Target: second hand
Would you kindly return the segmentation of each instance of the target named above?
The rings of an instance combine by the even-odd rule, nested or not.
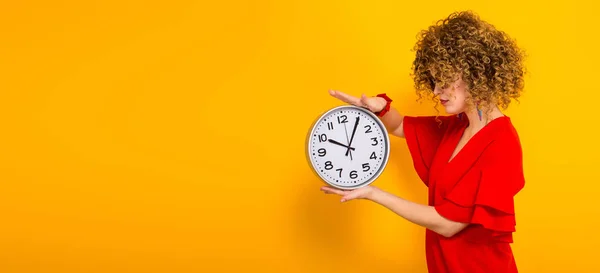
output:
[[[346,145],[350,145],[350,141],[348,135],[347,129],[346,127],[346,123],[344,123],[344,127],[346,134],[347,142],[348,144]],[[350,156],[350,157],[352,161],[352,151],[349,152]]]

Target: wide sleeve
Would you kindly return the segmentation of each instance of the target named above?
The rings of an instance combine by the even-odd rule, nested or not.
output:
[[[480,225],[494,233],[500,234],[514,232],[516,227],[514,204],[514,197],[524,186],[525,182],[522,164],[522,156],[521,147],[518,141],[496,141],[491,143],[483,153],[478,164],[449,190],[443,196],[443,200],[434,207],[442,217],[455,221]]]
[[[451,117],[449,116],[405,116],[402,124],[406,141],[413,163],[415,169],[418,175],[425,184],[428,186],[429,172],[434,156],[449,125]]]

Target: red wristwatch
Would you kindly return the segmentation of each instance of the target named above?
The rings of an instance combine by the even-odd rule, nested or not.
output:
[[[381,117],[385,115],[389,110],[391,105],[392,99],[388,97],[385,93],[381,93],[383,94],[378,94],[377,97],[381,97],[385,99],[387,102],[385,107],[379,112],[374,113],[379,117]]]

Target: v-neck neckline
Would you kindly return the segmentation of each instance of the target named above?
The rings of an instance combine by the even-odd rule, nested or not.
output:
[[[484,126],[479,130],[473,134],[470,138],[456,154],[456,155],[452,156],[454,153],[460,141],[463,137],[466,130],[470,123],[468,119],[464,120],[460,120],[461,124],[459,128],[459,132],[457,133],[458,137],[455,136],[451,141],[451,145],[449,145],[449,154],[446,158],[446,166],[451,164],[458,159],[465,150],[465,149],[469,148],[478,136],[484,134],[485,130],[489,130],[495,122],[499,120],[508,118],[508,116],[504,115],[490,121]]]

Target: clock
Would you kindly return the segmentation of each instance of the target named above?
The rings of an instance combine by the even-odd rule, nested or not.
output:
[[[311,169],[326,183],[333,187],[340,189],[354,189],[363,187],[372,183],[381,175],[387,164],[390,152],[390,143],[388,133],[385,126],[379,118],[368,109],[352,105],[341,105],[333,108],[321,114],[312,124],[306,139],[306,155]]]

